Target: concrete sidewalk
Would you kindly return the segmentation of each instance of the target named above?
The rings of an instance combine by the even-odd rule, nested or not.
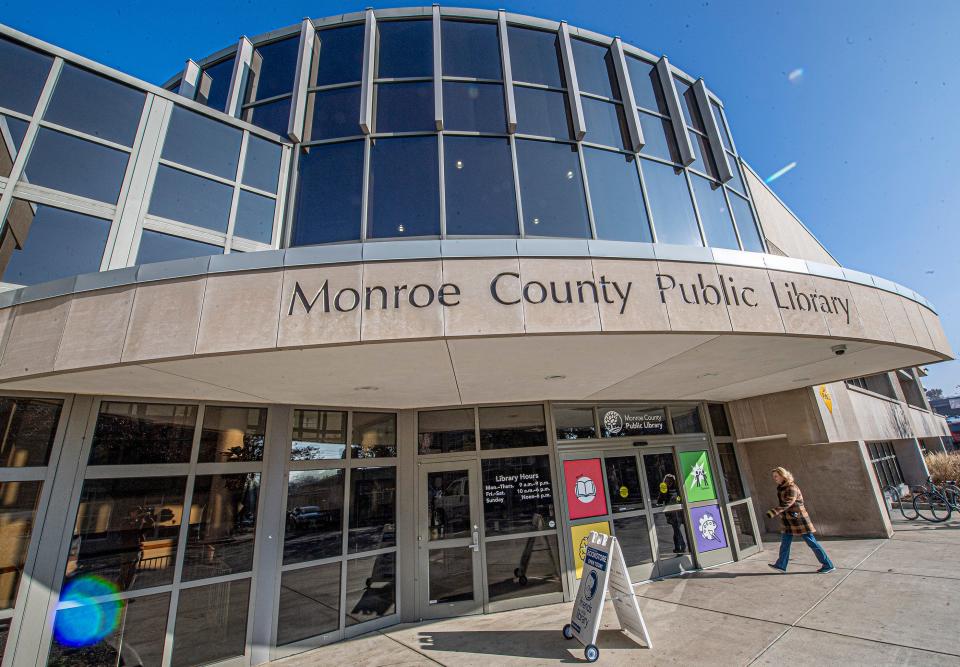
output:
[[[655,648],[642,648],[619,633],[614,610],[608,607],[597,643],[602,653],[597,664],[824,665],[960,665],[960,521],[935,525],[919,521],[898,523],[894,539],[826,540],[823,544],[839,569],[828,576],[813,573],[818,564],[803,542],[795,543],[789,573],[776,575],[766,565],[775,558],[777,543],[767,543],[767,551],[745,560],[707,571],[637,586],[637,593]],[[420,665],[540,665],[585,662],[580,644],[563,640],[559,629],[569,621],[572,605],[567,603],[503,613],[397,626],[271,663],[275,667],[349,664],[353,666]]]

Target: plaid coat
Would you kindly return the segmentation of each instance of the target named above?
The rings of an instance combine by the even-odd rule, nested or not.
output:
[[[777,487],[779,505],[766,513],[768,517],[780,516],[782,523],[782,533],[789,533],[795,535],[800,535],[817,532],[805,508],[803,497],[801,491],[795,483],[783,483]]]

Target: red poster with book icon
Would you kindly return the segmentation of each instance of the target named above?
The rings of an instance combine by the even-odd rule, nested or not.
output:
[[[569,460],[564,462],[564,472],[567,503],[569,510],[569,518],[572,520],[603,515],[607,512],[607,508],[604,483],[600,458],[599,459]]]

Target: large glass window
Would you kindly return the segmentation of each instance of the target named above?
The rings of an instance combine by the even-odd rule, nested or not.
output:
[[[509,25],[508,33],[512,74],[514,81],[540,84],[560,88],[565,86],[561,76],[559,44],[559,36],[555,33]]]
[[[347,560],[346,593],[346,626],[349,627],[395,613],[396,583],[396,552],[391,552],[369,557]]]
[[[584,158],[589,184],[597,237],[601,239],[648,242],[652,241],[635,156],[590,148],[584,148]]]
[[[562,139],[572,139],[572,129],[566,101],[566,93],[557,91],[517,86],[515,90],[515,101],[517,113],[517,133]]]
[[[129,156],[127,153],[41,126],[37,135],[25,169],[25,180],[33,184],[112,204],[117,202]]]
[[[553,417],[556,427],[556,435],[558,440],[568,440],[597,438],[594,418],[594,411],[592,407],[554,407],[552,411]]]
[[[723,473],[725,485],[729,501],[743,500],[746,496],[739,469],[733,443],[729,442],[717,443],[717,449]]]
[[[502,85],[494,83],[457,82],[447,81],[443,83],[444,129],[454,131],[465,131],[503,134],[506,130],[506,120]]]
[[[261,59],[259,73],[249,78],[249,89],[246,99],[250,101],[261,100],[292,92],[299,49],[299,35],[264,44],[256,47],[255,52]]]
[[[476,450],[476,439],[474,417],[474,412],[473,408],[461,409],[426,411],[418,412],[418,454],[444,453]]]
[[[362,204],[364,149],[364,141],[353,141],[342,143],[302,147],[298,164],[297,194],[294,212],[291,245],[296,246],[330,242],[359,240]],[[400,155],[389,155],[387,159],[400,160]],[[388,188],[384,196],[390,198],[391,194]],[[394,198],[402,198],[402,193],[397,193]],[[385,173],[384,178],[389,180],[389,174]],[[385,211],[383,217],[387,217],[389,212]]]
[[[242,137],[242,132],[238,129],[178,106],[175,106],[171,115],[170,123],[163,146],[161,157],[171,161],[231,180],[236,176]]]
[[[378,37],[378,57],[377,78],[433,77],[432,20],[405,20],[403,21],[381,21],[377,23]]]
[[[367,236],[371,238],[426,236],[438,236],[440,232],[437,139],[433,136],[426,137],[384,138],[372,140],[369,193]]]
[[[626,57],[629,76],[635,99],[638,107],[667,116],[669,111],[664,98],[660,80],[654,63],[647,62],[631,56]]]
[[[290,471],[289,476],[287,502],[286,529],[284,536],[284,564],[298,563],[342,555],[343,538],[342,521],[344,490],[344,469],[324,469],[318,470]]]
[[[644,502],[636,455],[629,456],[607,457],[604,461],[611,508],[613,513],[623,512],[644,509]]]
[[[562,593],[559,559],[559,551],[556,534],[543,534],[529,537],[509,540],[488,541],[485,548],[489,601],[494,602],[552,593]],[[521,577],[517,577],[518,565],[523,562],[527,562]]]
[[[250,587],[250,578],[185,589],[180,592],[175,624],[172,663],[173,667],[185,667],[216,662],[244,654],[246,646],[247,627]]]
[[[212,255],[223,254],[223,247],[149,230],[143,230],[138,248],[137,263],[141,264]]]
[[[0,106],[22,113],[32,115],[52,64],[53,58],[0,36]]]
[[[735,249],[739,249],[739,245],[731,216],[724,193],[723,187],[718,184],[696,175],[691,175],[691,180],[696,198],[700,217],[706,237],[708,246]]]
[[[608,47],[578,39],[572,39],[571,44],[579,87],[581,91],[613,99],[620,99],[620,93],[613,65],[612,55]]]
[[[249,135],[241,182],[245,185],[268,192],[276,194],[278,182],[281,158],[281,147],[277,144],[253,135]]]
[[[348,547],[349,553],[354,553],[382,549],[396,546],[396,467],[377,467],[375,468],[353,468],[350,472],[350,505]]]
[[[587,131],[585,141],[621,149],[627,149],[626,138],[626,122],[622,105],[585,96],[581,99]]]
[[[510,145],[507,139],[454,136],[444,136],[446,231],[447,236],[464,235],[518,235],[516,201]]]
[[[671,124],[669,120],[640,110],[638,116],[644,136],[645,144],[640,150],[641,154],[655,157],[675,163],[680,163],[679,153],[673,133]]]
[[[36,510],[42,485],[41,481],[31,481],[17,482],[0,482],[0,550],[0,609],[9,609],[14,606],[33,530]]]
[[[545,455],[489,459],[481,460],[482,467],[485,532],[486,537],[547,530],[553,527],[554,518],[554,508],[549,457]]]
[[[395,457],[397,454],[396,413],[354,412],[353,416],[351,446],[353,458],[372,458]]]
[[[207,406],[204,411],[200,443],[199,463],[220,463],[229,462],[262,461],[264,452],[267,410],[262,408]]]
[[[688,245],[703,245],[692,206],[689,189],[683,171],[666,165],[649,161],[643,161],[642,166],[651,211],[658,242]]]
[[[36,398],[26,398],[0,397],[0,467],[21,467],[44,466],[48,463],[63,405],[62,401]]]
[[[376,110],[375,131],[380,133],[432,131],[436,129],[434,115],[433,84],[429,82],[415,82],[413,83],[384,83],[376,85]]]
[[[479,408],[479,424],[481,449],[485,450],[537,446],[547,445],[544,411],[542,405],[512,405],[510,406],[484,407]]]
[[[18,118],[0,114],[0,177],[9,177],[15,160],[20,150],[28,127],[28,123]]]
[[[337,88],[311,93],[308,99],[308,109],[312,109],[311,121],[307,124],[304,143],[344,137],[356,136],[360,134],[359,120],[360,86],[352,86],[345,88]],[[430,114],[432,119],[432,107]]]
[[[297,461],[333,459],[344,459],[346,451],[346,424],[347,416],[345,412],[302,409],[294,410],[291,460]]]
[[[242,189],[239,194],[233,232],[233,235],[266,244],[271,244],[273,235],[275,208],[276,203],[274,199],[256,194]]]
[[[164,165],[159,165],[149,206],[149,214],[224,233],[227,231],[234,188],[225,184]]]
[[[198,406],[192,405],[110,402],[104,401],[101,405],[94,432],[89,464],[96,465],[179,463],[189,463]]]
[[[728,190],[728,194],[732,211],[736,220],[744,250],[759,252],[765,252],[759,229],[754,218],[750,204],[746,199]]]
[[[360,81],[362,72],[364,29],[362,24],[352,25],[326,29],[317,32],[317,37],[320,43],[320,55],[317,63],[315,80],[310,85],[321,86]]]
[[[197,99],[211,108],[221,111],[225,109],[234,67],[235,56],[231,56],[214,64],[206,66],[202,72],[211,79],[210,87],[205,100]]]
[[[246,120],[270,132],[283,136],[287,135],[292,98],[288,97],[250,107],[245,113]]]
[[[341,562],[333,563],[288,571],[282,574],[277,631],[277,645],[281,646],[322,634],[335,632],[339,629],[340,613],[340,594]]]
[[[93,136],[131,147],[136,135],[145,98],[144,93],[70,64],[65,64],[59,76],[48,106],[44,114],[44,120],[77,130]]]
[[[441,22],[442,54],[442,71],[444,76],[464,77],[496,80],[500,80],[502,76],[499,41],[497,25],[492,23],[471,22],[445,19]]]
[[[590,230],[576,146],[558,143],[523,140],[517,140],[516,145],[525,235],[530,236],[541,236],[589,238]]]

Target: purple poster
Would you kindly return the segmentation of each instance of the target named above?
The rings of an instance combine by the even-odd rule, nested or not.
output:
[[[691,524],[696,541],[698,552],[702,553],[727,547],[727,542],[724,532],[721,514],[717,505],[709,505],[690,509]]]

